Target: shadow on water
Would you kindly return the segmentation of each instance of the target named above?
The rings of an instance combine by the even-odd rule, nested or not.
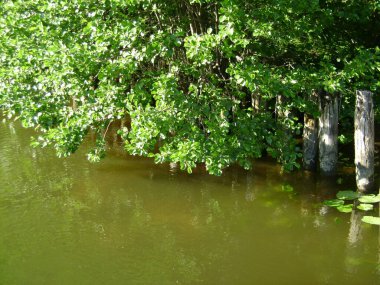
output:
[[[321,179],[307,172],[280,174],[280,168],[270,160],[256,161],[253,172],[234,167],[229,168],[222,177],[208,176],[201,167],[191,175],[181,172],[176,165],[154,165],[151,160],[125,156],[120,150],[120,145],[115,139],[108,158],[97,164],[90,164],[84,159],[85,149],[67,159],[57,159],[51,149],[34,149],[29,147],[29,137],[33,131],[21,129],[16,123],[0,123],[0,275],[0,284],[271,284],[336,284],[343,281],[347,284],[379,284],[380,239],[379,229],[374,226],[362,224],[360,220],[362,214],[355,211],[350,215],[340,213],[321,204],[324,199],[333,197],[337,191],[352,187],[351,176],[342,173],[343,181],[339,185],[336,180]]]

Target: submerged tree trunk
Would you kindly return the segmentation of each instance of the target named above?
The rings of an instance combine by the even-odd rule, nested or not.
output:
[[[316,169],[317,164],[318,144],[318,120],[312,115],[305,113],[304,116],[303,142],[303,165],[304,169],[312,171]],[[316,103],[317,101],[317,93],[313,92],[309,99]]]
[[[320,112],[318,138],[319,136],[319,164],[321,173],[325,175],[334,175],[336,171],[337,162],[338,154],[338,146],[337,142],[338,136],[338,97],[334,96],[330,94],[325,94],[320,97]]]
[[[356,93],[355,121],[355,155],[356,177],[356,182],[358,190],[364,192],[371,190],[374,185],[374,115],[372,93],[368,91],[358,91]]]

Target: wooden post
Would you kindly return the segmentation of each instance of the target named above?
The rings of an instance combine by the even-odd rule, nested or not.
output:
[[[318,146],[318,123],[317,119],[310,115],[305,113],[304,115],[304,119],[303,142],[303,165],[304,169],[312,171],[316,169],[316,165]]]
[[[324,94],[319,97],[320,105],[319,103],[320,108],[319,129],[318,133],[319,141],[319,162],[320,170],[323,175],[331,176],[335,174],[336,170],[338,154],[338,146],[337,142],[338,134],[338,97],[334,96],[330,94]]]
[[[368,91],[362,91],[358,90],[356,93],[355,122],[355,155],[356,177],[356,182],[358,190],[362,192],[366,192],[372,189],[374,185],[374,115],[372,93]]]
[[[261,106],[261,98],[259,94],[252,93],[251,96],[251,102],[253,110],[254,113],[257,114],[261,111],[263,110],[260,110]]]
[[[292,136],[291,121],[293,117],[292,111],[287,108],[288,98],[281,94],[276,96],[276,104],[275,108],[277,125],[278,125],[278,130],[283,133],[284,137],[283,139],[289,141],[291,140]]]
[[[316,169],[317,164],[318,142],[318,120],[313,116],[309,114],[305,113],[304,116],[303,142],[303,166],[305,170],[312,171]],[[309,99],[317,104],[317,93],[313,92]]]
[[[284,120],[289,119],[291,116],[291,111],[286,109],[287,98],[284,96],[280,94],[276,96],[276,110],[275,108],[276,114],[276,118],[278,122],[283,123],[284,123]]]
[[[70,98],[70,105],[73,111],[77,110],[77,106],[76,97],[74,96]]]

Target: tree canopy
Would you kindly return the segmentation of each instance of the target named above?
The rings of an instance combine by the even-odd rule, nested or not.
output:
[[[372,0],[122,0],[3,0],[0,6],[0,109],[9,118],[19,118],[26,127],[34,127],[42,132],[33,143],[43,146],[53,145],[59,156],[68,156],[76,150],[89,132],[96,133],[97,137],[93,150],[88,154],[89,160],[96,161],[105,155],[105,134],[111,122],[124,119],[129,123],[119,130],[127,152],[134,155],[153,157],[157,163],[174,162],[190,172],[198,164],[203,163],[211,174],[220,174],[224,168],[235,162],[248,169],[253,159],[269,153],[288,169],[298,167],[299,149],[295,140],[302,128],[299,114],[306,113],[318,116],[318,108],[309,95],[316,90],[340,95],[341,101],[341,118],[352,118],[354,89],[362,88],[378,92],[380,85],[380,0]],[[281,112],[291,112],[296,115],[279,117]],[[280,95],[286,100],[275,99]]]

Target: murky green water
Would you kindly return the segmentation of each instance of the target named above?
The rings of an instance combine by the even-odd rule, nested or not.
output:
[[[68,159],[58,159],[50,149],[33,149],[29,147],[29,136],[34,132],[20,128],[18,124],[0,123],[0,284],[380,284],[379,251],[379,227],[360,223],[360,214],[342,214],[319,204],[325,198],[332,197],[337,190],[343,190],[346,186],[320,181],[301,173],[281,177],[278,167],[262,162],[255,167],[255,172],[246,172],[239,169],[230,169],[223,177],[211,177],[200,171],[190,176],[166,165],[157,167],[150,160],[124,157],[116,148],[99,164],[88,164],[83,151]],[[350,182],[350,178],[344,177],[344,181]]]

